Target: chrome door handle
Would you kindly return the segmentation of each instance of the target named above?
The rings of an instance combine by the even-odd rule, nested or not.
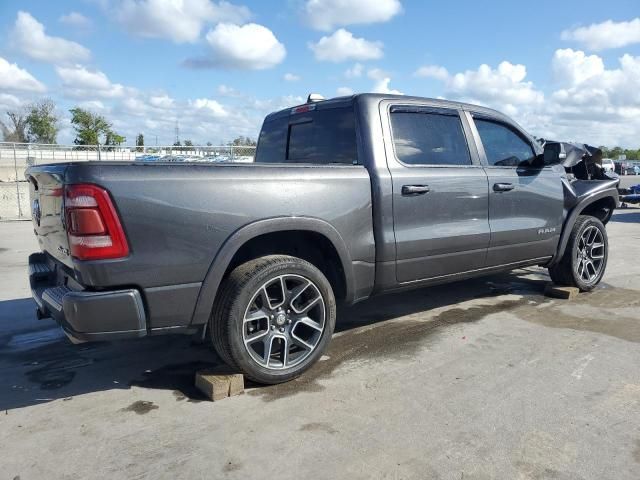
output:
[[[430,191],[429,186],[425,185],[403,185],[402,188],[402,195],[406,196],[421,195],[428,193]]]
[[[509,183],[495,183],[492,189],[496,192],[505,192],[513,190],[515,187],[513,184]]]

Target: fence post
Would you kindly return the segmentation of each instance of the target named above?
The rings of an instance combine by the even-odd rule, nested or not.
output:
[[[15,180],[16,184],[16,190],[18,209],[18,216],[22,218],[23,215],[21,207],[20,196],[19,183],[18,176],[17,159],[16,146],[14,142],[13,144],[14,163],[14,167],[16,178]]]

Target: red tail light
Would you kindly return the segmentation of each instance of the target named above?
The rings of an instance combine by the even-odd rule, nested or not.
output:
[[[90,184],[69,185],[65,189],[65,215],[71,255],[79,260],[89,260],[121,258],[128,255],[129,250],[125,235],[117,213],[108,192],[100,187]]]

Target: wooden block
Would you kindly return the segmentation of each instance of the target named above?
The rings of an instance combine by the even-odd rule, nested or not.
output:
[[[548,283],[545,288],[545,296],[556,298],[563,299],[571,300],[577,297],[580,292],[578,288],[574,287],[562,286],[555,285],[554,283]]]
[[[213,401],[218,401],[228,397],[241,394],[244,390],[244,380],[243,375],[239,374],[223,375],[214,372],[206,371],[201,371],[196,373],[195,380],[195,384],[197,388]]]

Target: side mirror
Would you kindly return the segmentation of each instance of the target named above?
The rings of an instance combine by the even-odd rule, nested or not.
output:
[[[563,144],[558,142],[547,142],[544,146],[544,153],[543,155],[544,165],[554,165],[562,163],[566,160],[567,156],[565,149]]]

